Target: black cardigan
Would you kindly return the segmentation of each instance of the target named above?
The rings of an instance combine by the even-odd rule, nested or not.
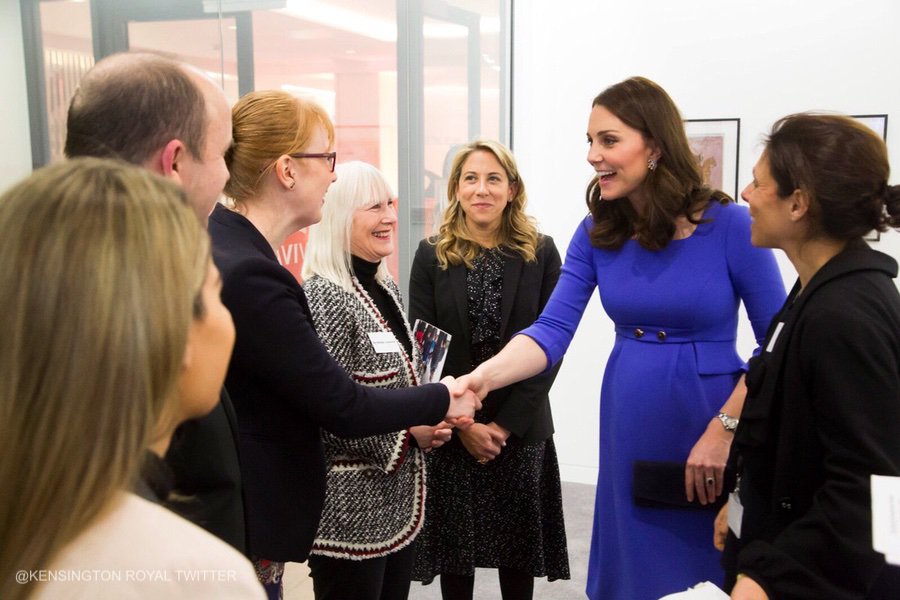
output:
[[[230,309],[238,335],[225,383],[237,413],[250,554],[255,558],[301,562],[306,560],[316,532],[324,500],[325,462],[319,427],[341,436],[352,437],[397,431],[414,425],[439,423],[448,410],[449,396],[444,386],[437,384],[397,390],[381,390],[355,384],[326,351],[313,329],[304,291],[291,274],[279,264],[271,247],[249,220],[218,205],[208,220],[214,259],[223,279],[222,301]]]
[[[898,274],[895,260],[860,243],[853,245],[821,267],[800,295],[798,283],[771,325],[761,355],[753,360],[747,378],[748,394],[733,445],[742,462],[741,499],[744,506],[741,541],[730,536],[726,556],[737,551],[737,571],[754,578],[772,598],[844,599],[873,597],[872,584],[889,572],[883,557],[872,549],[870,474],[900,476],[900,295],[891,279]]]

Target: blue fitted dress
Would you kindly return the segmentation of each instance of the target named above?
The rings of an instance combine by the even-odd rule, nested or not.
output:
[[[762,342],[768,324],[785,299],[784,287],[772,251],[751,247],[747,208],[714,202],[705,211],[704,220],[689,238],[671,241],[662,251],[647,250],[631,239],[618,250],[600,250],[590,245],[591,216],[580,224],[570,244],[557,287],[537,322],[522,332],[541,345],[551,364],[559,360],[566,351],[595,286],[605,310],[616,325],[615,343],[602,382],[600,410],[599,469],[586,595],[593,600],[653,600],[705,580],[721,583],[720,553],[712,546],[714,511],[644,508],[635,506],[632,497],[632,471],[634,460],[685,461],[691,449],[733,389],[745,366],[735,349],[739,302],[744,301],[757,341]]]

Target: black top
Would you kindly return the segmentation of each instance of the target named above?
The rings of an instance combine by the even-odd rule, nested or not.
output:
[[[434,384],[396,390],[384,390],[355,384],[324,348],[313,327],[305,294],[292,274],[278,263],[273,249],[250,221],[218,204],[208,220],[214,259],[223,279],[222,300],[231,313],[238,334],[225,382],[237,415],[250,554],[259,559],[300,562],[306,560],[316,532],[323,505],[325,488],[325,462],[319,427],[343,437],[353,437],[398,431],[414,425],[439,423],[448,409],[449,395],[444,385]]]
[[[474,367],[489,359],[498,353],[501,347],[500,340],[501,316],[501,295],[503,284],[504,261],[503,252],[499,248],[483,249],[473,262],[473,267],[467,270],[466,285],[468,304],[467,310],[471,331],[471,350]]]
[[[142,458],[139,476],[133,491],[139,496],[153,503],[162,504],[167,500],[173,488],[174,482],[174,474],[165,461],[152,451],[146,450]]]
[[[744,509],[740,541],[729,538],[725,561],[737,557],[736,572],[743,572],[759,583],[771,598],[843,599],[884,597],[874,592],[876,581],[887,574],[884,557],[872,549],[870,474],[900,476],[900,297],[892,279],[898,274],[895,260],[862,244],[854,244],[825,264],[800,292],[799,281],[769,329],[761,354],[752,360],[746,379],[748,393],[733,444],[742,461],[740,493]]]
[[[406,328],[406,322],[397,305],[382,286],[378,284],[375,278],[380,262],[373,263],[353,255],[351,258],[354,275],[375,303],[377,308],[381,315],[387,322],[388,326],[409,356],[412,356],[412,349],[409,337],[405,332]]]
[[[164,459],[172,471],[174,489],[177,493],[165,502],[167,507],[233,546],[242,553],[247,554],[244,506],[237,442],[237,424],[231,399],[223,387],[220,396],[220,401],[208,415],[181,424],[176,430]]]

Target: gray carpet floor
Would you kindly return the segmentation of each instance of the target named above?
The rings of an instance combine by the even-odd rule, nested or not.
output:
[[[584,598],[592,521],[595,486],[562,482],[562,488],[564,516],[567,536],[571,579],[549,582],[545,579],[535,580],[534,600],[574,600]],[[284,600],[309,600],[313,599],[312,584],[305,564],[288,563],[284,581]],[[501,600],[496,571],[484,569],[476,572],[474,600]],[[439,581],[435,580],[431,585],[424,586],[416,582],[412,583],[409,600],[441,600]]]
[[[584,598],[592,522],[595,487],[590,485],[562,482],[562,490],[571,579],[549,582],[545,579],[536,579],[534,595],[535,600],[571,600]],[[476,573],[474,600],[500,600],[501,596],[496,571],[480,568]],[[437,579],[427,587],[413,581],[409,600],[441,600],[439,583]]]

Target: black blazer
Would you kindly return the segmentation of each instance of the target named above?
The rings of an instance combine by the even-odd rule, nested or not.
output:
[[[883,557],[872,549],[870,474],[900,476],[900,296],[891,278],[898,276],[895,260],[860,243],[836,256],[815,274],[801,294],[797,284],[769,330],[761,355],[753,359],[747,377],[748,393],[733,446],[743,462],[740,492],[744,511],[740,541],[730,537],[725,559],[737,551],[737,572],[743,572],[762,585],[771,598],[815,599],[896,598],[882,595],[873,588],[879,578],[891,576]]]
[[[237,447],[237,423],[231,399],[223,387],[218,405],[205,417],[185,422],[176,430],[165,459],[173,473],[176,496],[165,501],[166,506],[230,544],[242,553],[247,554],[244,507],[239,459]]]
[[[314,331],[304,291],[293,276],[279,264],[270,245],[246,218],[217,205],[209,220],[214,259],[223,279],[222,300],[231,312],[238,335],[225,383],[237,413],[250,554],[259,559],[301,562],[306,560],[316,532],[323,505],[325,485],[325,463],[320,426],[339,436],[352,437],[391,432],[422,424],[438,423],[448,410],[449,396],[444,385],[434,384],[397,390],[383,390],[355,384],[327,352]]]
[[[432,238],[420,242],[411,268],[409,295],[410,324],[421,318],[453,335],[448,349],[443,375],[461,376],[473,370],[466,284],[466,265],[450,266],[445,270],[438,264]],[[501,302],[501,344],[505,345],[513,335],[531,325],[540,314],[558,280],[561,264],[560,256],[551,237],[542,235],[535,262],[527,263],[517,254],[510,256],[505,264]],[[546,440],[554,432],[548,393],[560,366],[559,362],[551,369],[537,376],[491,392],[483,404],[482,415],[487,422],[495,421],[527,444]]]

